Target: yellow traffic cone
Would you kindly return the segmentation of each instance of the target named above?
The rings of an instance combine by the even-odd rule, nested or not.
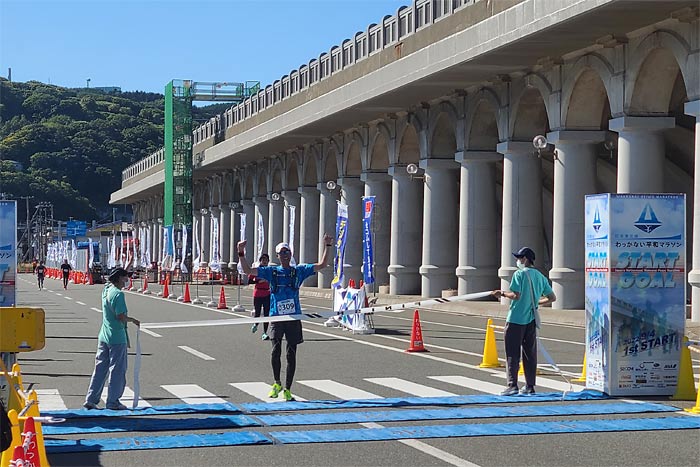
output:
[[[523,376],[524,374],[524,368],[522,360],[521,360],[519,369],[518,374],[519,376]],[[536,375],[540,375],[542,374],[539,368],[539,366],[536,370]]]
[[[582,373],[580,377],[570,380],[573,382],[581,382],[585,383],[586,382],[587,374],[587,368],[586,353],[584,353],[584,355],[582,367]]]
[[[682,344],[677,388],[675,394],[670,398],[673,400],[695,400],[697,394],[695,389],[692,362],[689,348],[688,347],[688,338],[684,336]]]
[[[498,354],[496,344],[495,332],[494,332],[492,319],[488,319],[487,324],[482,361],[482,362],[479,366],[483,368],[494,368],[503,366],[498,359]]]
[[[683,409],[686,411],[691,413],[700,415],[700,389],[697,391],[698,395],[695,406],[689,409]],[[700,387],[700,377],[698,386]]]

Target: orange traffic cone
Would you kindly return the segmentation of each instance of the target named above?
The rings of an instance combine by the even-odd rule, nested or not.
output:
[[[23,438],[24,456],[25,465],[26,464],[38,467],[40,466],[40,459],[37,436],[34,419],[33,417],[28,417],[24,423],[24,428],[22,434]]]
[[[90,271],[88,274],[88,284],[90,285],[94,285],[93,275]]]
[[[170,294],[169,293],[169,283],[167,275],[166,275],[162,292],[162,293],[158,295],[161,296],[165,298],[168,298]]]
[[[414,315],[412,330],[411,332],[410,345],[406,352],[429,352],[424,346],[418,310],[415,310]]]
[[[185,283],[185,287],[183,297],[177,299],[180,301],[184,303],[191,303],[191,300],[189,288],[189,283]]]
[[[353,278],[349,279],[348,286],[350,288],[356,288],[356,284],[354,280],[355,279],[351,279]]]
[[[127,289],[127,290],[131,291],[133,288],[133,279],[134,278],[130,277],[129,285]]]
[[[226,302],[225,291],[223,285],[221,288],[219,302],[217,308],[218,309],[226,309],[228,308]]]
[[[142,292],[142,294],[149,295],[151,294],[150,290],[148,290],[148,275],[146,274],[144,278],[144,282]]]

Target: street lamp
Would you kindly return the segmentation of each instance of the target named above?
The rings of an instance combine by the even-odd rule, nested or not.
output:
[[[326,188],[330,191],[332,191],[336,189],[337,188],[337,184],[335,181],[331,180],[329,180],[326,184]]]
[[[417,175],[419,171],[419,168],[415,163],[411,163],[406,166],[406,171],[409,175],[411,180],[417,179],[422,180],[425,178],[421,175]]]

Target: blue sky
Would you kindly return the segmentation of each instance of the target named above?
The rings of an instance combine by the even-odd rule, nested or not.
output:
[[[162,93],[166,83],[172,79],[188,79],[207,82],[259,80],[263,87],[343,41],[373,23],[379,23],[385,15],[394,14],[400,6],[410,4],[412,0],[212,0],[206,1],[188,0],[90,0],[74,1],[0,0],[0,76],[6,77],[11,66],[13,81],[35,80],[68,87],[82,87],[90,77],[90,86],[119,86],[125,91],[139,90]]]

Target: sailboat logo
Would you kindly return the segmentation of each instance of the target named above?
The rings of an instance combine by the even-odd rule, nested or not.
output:
[[[662,225],[662,224],[657,218],[654,212],[649,203],[647,203],[640,215],[638,220],[635,222],[634,226],[646,233],[650,233]]]
[[[599,212],[598,207],[596,207],[593,223],[592,225],[595,232],[597,233],[600,229],[602,225]]]

